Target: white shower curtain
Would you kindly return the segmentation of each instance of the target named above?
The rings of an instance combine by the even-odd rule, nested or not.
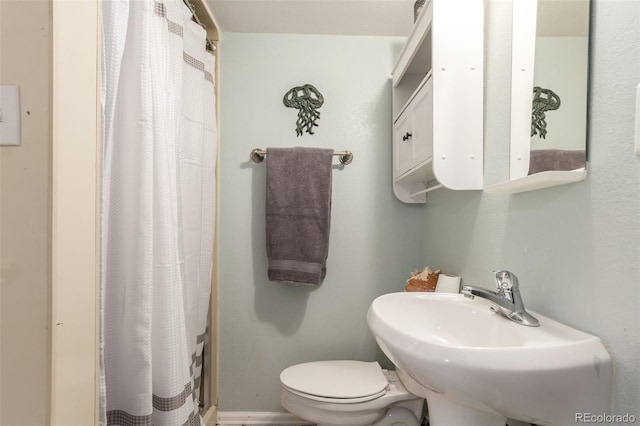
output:
[[[214,57],[205,51],[205,30],[191,20],[191,13],[181,0],[104,0],[103,4],[102,137],[103,142],[102,189],[101,331],[101,423],[111,425],[201,425],[198,402],[211,282],[215,215],[215,177],[216,133],[214,79]]]

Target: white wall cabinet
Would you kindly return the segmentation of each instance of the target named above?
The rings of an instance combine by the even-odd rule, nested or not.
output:
[[[405,203],[426,203],[426,192],[442,187],[458,190],[483,190],[483,51],[484,13],[483,0],[431,0],[418,18],[393,71],[393,184],[395,196]]]

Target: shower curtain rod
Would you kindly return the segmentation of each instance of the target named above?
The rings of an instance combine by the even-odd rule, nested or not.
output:
[[[347,150],[343,151],[334,151],[333,154],[335,156],[339,156],[339,160],[342,164],[346,165],[350,164],[353,160],[353,156],[352,152]],[[252,150],[250,154],[250,158],[253,162],[258,163],[262,162],[267,154],[266,150],[256,148]]]
[[[195,10],[195,6],[192,4],[187,0],[183,0],[183,1],[191,11],[193,20],[199,25],[206,30],[207,30],[206,24],[205,26],[198,17]],[[213,53],[215,53],[216,49],[217,49],[214,43],[207,37],[206,38],[206,49]]]

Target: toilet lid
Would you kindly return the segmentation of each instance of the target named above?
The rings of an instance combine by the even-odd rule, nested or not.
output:
[[[388,382],[383,373],[381,368],[377,362],[345,361],[323,361],[298,364],[284,370],[280,376],[281,383],[287,388],[304,394],[326,398],[343,399],[351,399],[367,397],[378,397],[386,389]]]

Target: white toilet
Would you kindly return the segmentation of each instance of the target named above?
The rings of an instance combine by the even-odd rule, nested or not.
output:
[[[383,370],[377,362],[345,361],[320,361],[295,365],[283,370],[280,376],[281,386],[281,403],[286,410],[305,420],[313,422],[321,426],[347,425],[354,426],[372,425],[377,426],[420,426],[419,418],[422,412],[423,400],[407,390],[394,371]]]

